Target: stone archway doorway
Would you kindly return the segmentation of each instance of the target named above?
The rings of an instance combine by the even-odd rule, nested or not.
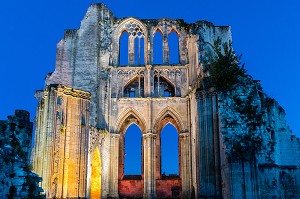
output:
[[[100,152],[97,146],[94,151],[92,156],[92,160],[91,185],[90,195],[90,199],[97,199],[101,198],[101,172],[102,170],[101,165],[101,161]]]

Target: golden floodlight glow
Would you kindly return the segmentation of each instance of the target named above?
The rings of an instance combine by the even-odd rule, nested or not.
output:
[[[90,198],[93,199],[100,199],[101,197],[101,164],[100,153],[98,147],[94,150],[94,151],[92,159],[92,168],[91,183],[91,187]]]

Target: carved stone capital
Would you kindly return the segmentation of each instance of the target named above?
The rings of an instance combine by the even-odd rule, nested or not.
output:
[[[119,139],[120,138],[120,134],[110,134],[110,137],[114,139]]]
[[[143,137],[144,139],[153,138],[155,139],[157,135],[153,133],[145,133],[147,134],[143,134]]]
[[[102,146],[105,138],[106,133],[107,132],[103,130],[99,130],[93,126],[90,125],[89,134],[89,150],[90,154],[92,152],[96,145],[98,145]]]
[[[152,65],[146,65],[146,69],[149,70],[153,69],[152,68]]]
[[[91,97],[91,93],[80,90],[75,89],[70,87],[68,87],[64,85],[58,85],[57,88],[58,96],[64,95],[68,95],[73,97],[85,99],[89,100]]]
[[[182,132],[184,133],[180,133],[179,136],[180,139],[184,139],[189,137],[190,135],[190,133],[186,132]]]

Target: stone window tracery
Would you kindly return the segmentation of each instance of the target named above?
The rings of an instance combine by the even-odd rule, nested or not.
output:
[[[144,65],[145,50],[144,46],[145,40],[145,35],[142,28],[138,24],[133,21],[129,21],[129,22],[125,24],[122,30],[121,38],[125,32],[129,35],[127,40],[128,44],[128,48],[127,50],[122,48],[122,45],[120,41],[119,44],[120,50],[119,61],[120,65],[123,65],[123,60],[122,62],[123,57],[127,55],[128,59],[128,63],[127,65],[131,66],[135,65],[136,66],[140,65]]]
[[[162,77],[161,71],[157,70],[155,70],[154,73],[154,97],[174,97],[175,95],[175,89],[173,85],[169,82],[168,81],[163,75]],[[165,92],[168,92],[168,96],[165,96]]]

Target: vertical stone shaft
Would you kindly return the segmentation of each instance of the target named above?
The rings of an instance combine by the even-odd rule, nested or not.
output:
[[[151,131],[147,131],[149,132],[143,135],[144,149],[144,198],[150,199],[152,198],[156,198],[156,191],[155,172],[155,146],[156,134],[151,133]]]
[[[52,159],[52,140],[54,132],[53,133],[54,130],[53,126],[54,126],[53,122],[54,108],[54,100],[55,96],[54,92],[49,92],[49,94],[47,97],[47,109],[45,109],[47,112],[47,118],[45,118],[45,123],[46,123],[44,131],[45,132],[44,136],[45,134],[44,140],[45,138],[45,144],[43,156],[44,156],[43,168],[42,173],[43,171],[43,179],[45,179],[43,182],[43,187],[47,193],[48,194],[50,193],[51,183],[51,177]]]
[[[181,133],[179,136],[180,141],[181,160],[180,158],[181,164],[181,170],[182,188],[182,198],[190,198],[191,188],[191,169],[190,146],[190,134],[188,133]]]
[[[111,145],[110,164],[110,179],[109,197],[112,198],[118,198],[118,172],[119,154],[119,143],[120,135],[118,134],[112,134],[111,137]]]
[[[144,97],[150,97],[151,95],[151,77],[152,79],[151,74],[151,65],[147,65],[146,68],[147,70],[145,71],[144,82]]]
[[[168,65],[169,63],[169,52],[168,39],[168,35],[166,34],[164,34],[163,39],[163,63],[164,65]]]
[[[134,61],[135,61],[134,58],[135,58],[134,53],[134,37],[130,36],[129,35],[128,43],[129,41],[128,46],[128,53],[129,59],[128,57],[129,61],[128,59],[129,66],[133,66],[135,64]]]
[[[72,103],[69,98],[65,98],[67,99],[67,103],[66,107],[68,107],[66,111],[67,116],[66,121],[66,128],[64,133],[65,133],[64,153],[63,168],[63,182],[62,197],[65,198],[69,195],[67,195],[68,191],[68,170],[70,154],[68,153],[70,153],[69,148],[70,150],[70,126],[70,122],[68,117],[71,116],[71,108],[69,107],[71,104]]]
[[[222,190],[221,183],[221,171],[220,166],[221,168],[220,157],[220,153],[219,128],[218,106],[217,101],[217,95],[214,91],[214,93],[212,93],[212,108],[213,116],[212,114],[213,120],[213,128],[214,136],[213,134],[214,143],[213,141],[214,147],[215,166],[215,171],[216,181],[215,179],[216,185],[216,195],[221,195]]]
[[[216,94],[212,91],[203,91],[197,95],[199,95],[198,102],[199,124],[199,147],[200,151],[199,162],[200,173],[199,180],[200,185],[199,188],[199,193],[200,197],[220,197],[221,191],[221,182],[219,154],[219,131],[218,122]]]

